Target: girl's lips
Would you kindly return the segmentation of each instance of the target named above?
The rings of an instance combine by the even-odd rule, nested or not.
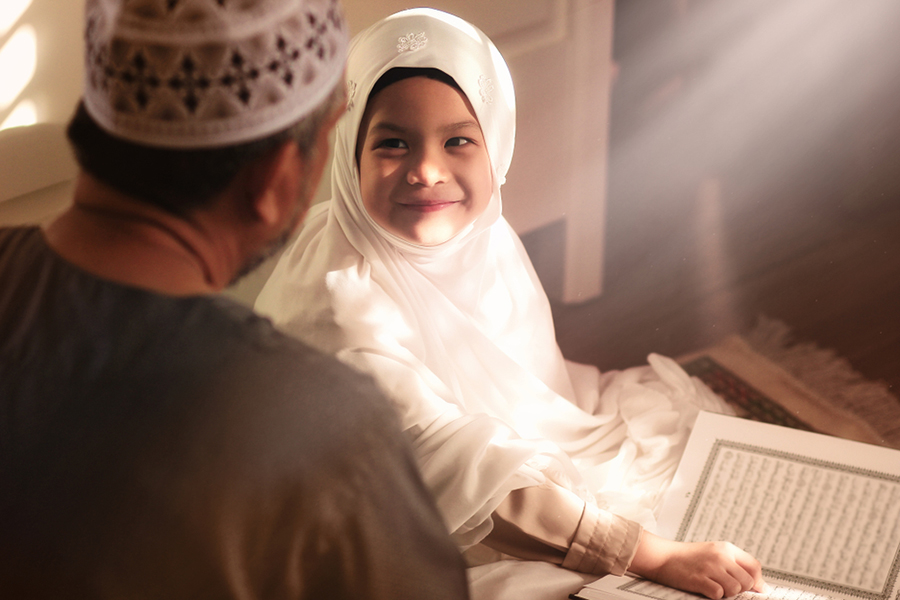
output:
[[[400,205],[405,208],[419,212],[437,212],[457,203],[454,201],[448,201],[444,202],[436,202],[414,203],[406,203]]]

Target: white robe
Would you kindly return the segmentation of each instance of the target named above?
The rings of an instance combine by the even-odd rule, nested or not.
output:
[[[415,449],[424,479],[434,494],[448,528],[463,550],[480,542],[491,530],[491,513],[512,490],[539,485],[558,485],[646,526],[652,526],[654,509],[676,466],[698,409],[724,410],[724,403],[670,359],[651,354],[648,366],[602,374],[594,367],[565,361],[558,347],[548,300],[519,239],[502,216],[500,192],[512,155],[515,133],[515,101],[509,70],[496,48],[480,31],[458,18],[431,9],[416,9],[395,14],[358,35],[351,44],[348,68],[349,110],[337,126],[331,201],[314,208],[296,242],[283,254],[255,306],[284,330],[374,376],[395,403]],[[386,70],[401,66],[438,68],[453,77],[470,100],[483,131],[493,169],[494,189],[488,208],[470,226],[442,245],[422,247],[400,239],[376,224],[363,208],[355,157],[356,137],[370,89]]]

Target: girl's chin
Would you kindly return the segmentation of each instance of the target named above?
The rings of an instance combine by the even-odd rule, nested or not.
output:
[[[441,244],[451,239],[468,226],[472,222],[467,219],[460,223],[460,218],[451,218],[462,216],[444,211],[426,212],[416,212],[408,211],[400,218],[395,214],[395,218],[386,229],[395,235],[411,243],[424,246],[433,246]]]
[[[432,225],[434,226],[422,227],[422,226],[402,231],[394,232],[398,235],[409,242],[425,246],[435,246],[445,242],[453,237],[459,230],[449,226],[444,226]]]

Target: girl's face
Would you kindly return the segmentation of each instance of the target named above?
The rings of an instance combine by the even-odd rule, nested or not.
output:
[[[399,80],[382,90],[368,103],[360,128],[357,145],[357,155],[363,204],[370,216],[382,227],[405,240],[422,245],[436,245],[448,240],[472,222],[486,209],[492,194],[492,175],[490,162],[481,129],[471,105],[462,93],[444,83],[420,76]]]

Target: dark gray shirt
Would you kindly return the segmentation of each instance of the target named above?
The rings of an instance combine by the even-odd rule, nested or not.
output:
[[[368,378],[274,330],[267,320],[222,297],[173,298],[95,278],[53,254],[37,228],[0,229],[0,598],[393,598],[464,598],[467,594],[463,566],[421,481],[391,409]]]

